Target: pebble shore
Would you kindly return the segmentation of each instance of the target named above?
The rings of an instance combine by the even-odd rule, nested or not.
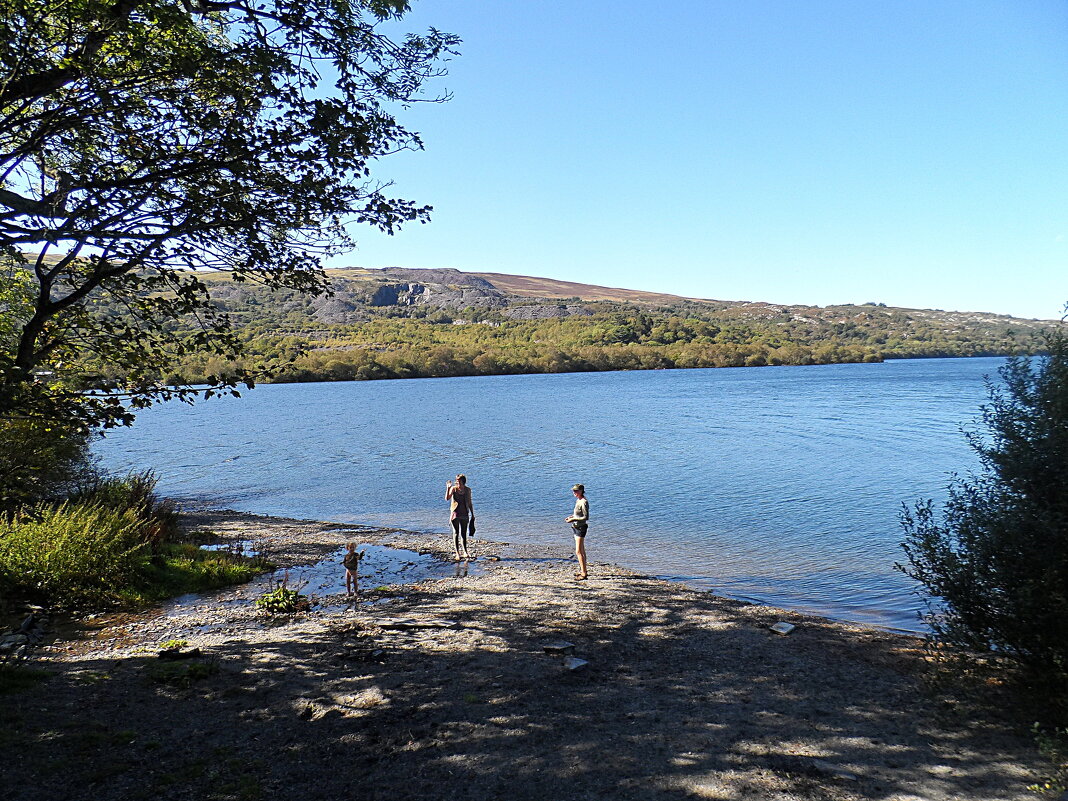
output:
[[[303,567],[336,558],[349,539],[376,550],[365,560],[394,581],[379,584],[374,573],[363,580],[355,603],[322,571],[303,590],[315,596],[310,611],[289,617],[267,618],[253,603],[269,579],[131,614],[106,614],[65,622],[38,609],[17,643],[22,663],[48,677],[1,698],[0,723],[5,799],[42,799],[322,799],[712,799],[940,801],[1034,799],[1026,786],[1040,779],[1042,765],[1026,729],[992,704],[935,692],[924,682],[925,654],[915,638],[722,598],[594,561],[588,581],[577,582],[569,550],[478,542],[475,561],[456,565],[444,537],[217,511],[187,515],[190,529],[210,532],[214,543],[260,551],[296,581]]]

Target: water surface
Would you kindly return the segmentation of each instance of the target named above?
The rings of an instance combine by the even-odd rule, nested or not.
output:
[[[481,537],[509,542],[570,544],[571,484],[584,482],[591,501],[590,556],[732,595],[866,623],[916,630],[918,602],[908,580],[892,569],[901,558],[899,512],[903,501],[942,497],[950,475],[977,465],[958,428],[974,419],[985,397],[984,376],[995,377],[1001,359],[936,359],[853,365],[568,374],[261,386],[241,398],[167,404],[142,412],[133,428],[110,434],[97,449],[106,466],[119,470],[154,468],[163,493],[184,501],[265,514],[443,532],[448,531],[445,480],[462,471],[469,475]]]

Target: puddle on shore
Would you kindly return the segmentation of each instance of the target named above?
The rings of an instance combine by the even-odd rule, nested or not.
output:
[[[208,551],[217,551],[244,556],[256,556],[258,553],[255,548],[255,543],[251,540],[239,540],[214,544],[198,545],[200,549]]]
[[[365,552],[360,564],[358,584],[361,595],[372,589],[387,585],[410,585],[429,579],[461,577],[483,573],[483,567],[477,562],[444,563],[431,555],[404,549],[368,544],[357,546],[356,550]],[[345,571],[341,563],[347,548],[340,547],[326,558],[313,564],[288,568],[288,586],[311,598],[315,609],[344,608],[352,603],[346,594]],[[178,616],[197,606],[228,607],[247,605],[284,579],[287,569],[281,569],[265,574],[250,582],[213,595],[187,594],[172,600],[163,611],[166,617]],[[244,543],[229,543],[214,549],[243,549]]]
[[[361,545],[355,549],[365,553],[360,563],[358,583],[360,590],[364,591],[386,585],[414,584],[427,579],[458,577],[480,573],[482,569],[477,563],[445,563],[428,554],[377,545]],[[296,567],[289,570],[290,586],[295,587],[304,582],[302,593],[320,600],[319,607],[347,605],[345,571],[340,563],[347,550],[341,547],[327,559],[308,567]],[[275,573],[276,581],[284,571]],[[330,599],[339,595],[343,597]]]

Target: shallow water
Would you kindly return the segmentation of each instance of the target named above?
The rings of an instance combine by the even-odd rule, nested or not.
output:
[[[180,500],[258,513],[437,532],[449,540],[444,481],[463,470],[470,478],[481,538],[510,542],[571,544],[570,528],[562,521],[574,505],[569,486],[585,482],[591,501],[590,556],[732,595],[866,623],[916,630],[918,602],[910,582],[892,568],[901,559],[899,513],[903,502],[942,497],[950,475],[977,466],[958,427],[974,419],[985,397],[984,376],[995,376],[1001,359],[936,359],[859,365],[575,374],[262,386],[239,400],[214,400],[196,405],[168,404],[143,412],[134,427],[109,435],[97,449],[105,465],[116,470],[155,469],[163,492]]]
[[[317,562],[268,572],[245,584],[234,588],[226,598],[218,599],[212,594],[187,594],[174,599],[166,608],[164,614],[171,617],[182,614],[188,607],[202,605],[208,608],[218,603],[224,606],[249,604],[285,579],[288,587],[310,598],[313,609],[329,609],[349,606],[353,601],[347,595],[345,571],[340,562],[348,549],[341,547],[324,559]],[[358,587],[360,591],[391,585],[412,585],[428,579],[459,577],[479,574],[483,568],[476,562],[447,563],[429,555],[409,550],[370,544],[363,544],[356,540],[356,550],[364,553],[358,574]],[[226,550],[252,556],[253,543],[248,541],[201,547],[214,550]],[[344,528],[334,531],[344,533]]]

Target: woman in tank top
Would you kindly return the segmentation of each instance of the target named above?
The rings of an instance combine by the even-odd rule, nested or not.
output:
[[[450,501],[450,519],[454,534],[454,548],[457,561],[470,558],[467,545],[468,526],[474,517],[471,489],[467,485],[467,480],[465,474],[457,474],[455,486],[451,480],[447,481],[445,499]]]

